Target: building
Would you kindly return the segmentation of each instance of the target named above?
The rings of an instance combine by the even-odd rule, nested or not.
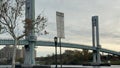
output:
[[[0,60],[11,60],[13,55],[13,46],[7,45],[5,47],[0,50]],[[16,51],[16,59],[21,58],[23,58],[23,55],[22,50],[17,48]]]
[[[12,60],[13,54],[13,46],[9,45],[6,45],[5,47],[0,50],[0,62],[10,60]],[[24,55],[25,51],[23,50],[25,50],[23,46],[22,49],[17,48],[16,51],[16,59],[18,59],[23,58],[24,60]],[[36,50],[34,54],[35,56],[36,58]]]

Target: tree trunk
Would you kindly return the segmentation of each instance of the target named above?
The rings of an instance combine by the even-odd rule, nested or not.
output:
[[[12,63],[12,68],[15,68],[15,63],[16,55],[16,51],[18,40],[16,38],[14,44],[13,48],[13,52]]]

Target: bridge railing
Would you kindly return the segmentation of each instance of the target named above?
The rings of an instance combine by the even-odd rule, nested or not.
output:
[[[85,45],[76,44],[70,43],[61,43],[62,45],[60,46],[70,48],[84,49],[92,50],[96,50],[97,48],[91,46]],[[36,41],[36,46],[49,46],[54,47],[54,42],[50,41]],[[14,45],[14,40],[10,39],[0,39],[0,45]],[[120,55],[120,52],[118,52],[106,49],[102,48],[100,48],[100,51],[103,52],[117,55]],[[19,40],[18,43],[18,45],[28,45],[29,43],[29,41],[25,40]],[[58,45],[58,47],[59,47],[59,46]]]

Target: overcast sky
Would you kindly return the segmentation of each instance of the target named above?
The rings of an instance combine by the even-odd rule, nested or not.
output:
[[[53,37],[56,36],[56,11],[59,11],[64,13],[65,17],[65,39],[61,40],[64,42],[68,42],[73,43],[83,44],[92,46],[92,37],[91,33],[92,29],[91,24],[91,17],[95,15],[97,15],[99,16],[99,20],[100,38],[100,46],[101,44],[103,48],[105,48],[113,50],[120,51],[120,28],[119,30],[120,22],[120,0],[35,0],[36,10],[36,15],[42,12],[48,19],[47,25],[48,25],[46,29],[49,33],[49,35],[39,37],[40,40],[49,40],[49,41],[53,40]],[[38,50],[39,54],[42,53],[50,52],[50,50],[53,51],[53,48],[44,48],[40,47],[36,50]]]
[[[103,48],[112,49],[110,50],[120,51],[120,28],[119,30],[120,22],[120,0],[35,0],[35,8],[36,16],[41,13],[42,13],[42,15],[47,17],[48,19],[46,30],[50,33],[47,35],[43,35],[39,37],[38,36],[38,40],[42,40],[53,41],[53,39],[56,35],[57,34],[56,27],[56,11],[59,11],[64,13],[65,19],[64,17],[65,29],[65,39],[62,39],[62,42],[66,42],[73,43],[82,44],[92,46],[92,32],[91,17],[95,15],[98,15],[99,17],[100,41],[100,46],[101,44]],[[48,54],[54,53],[54,48],[50,47],[39,47],[35,50],[37,50],[37,56],[45,56]],[[4,36],[4,38],[7,38],[7,36]],[[65,50],[67,49],[63,49],[63,51]]]

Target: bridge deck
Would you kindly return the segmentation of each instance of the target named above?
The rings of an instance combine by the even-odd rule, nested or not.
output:
[[[96,48],[91,46],[85,45],[76,44],[70,43],[61,43],[62,48],[63,47],[72,48],[83,49],[92,50],[96,50]],[[36,46],[49,46],[54,47],[54,42],[48,41],[36,41]],[[8,39],[9,40],[4,39],[6,40],[3,39],[0,39],[0,45],[14,45],[14,40]],[[120,52],[118,52],[106,49],[102,48],[99,50],[102,52],[109,53],[117,55],[120,55]],[[27,45],[30,43],[26,40],[19,40],[18,45]]]

